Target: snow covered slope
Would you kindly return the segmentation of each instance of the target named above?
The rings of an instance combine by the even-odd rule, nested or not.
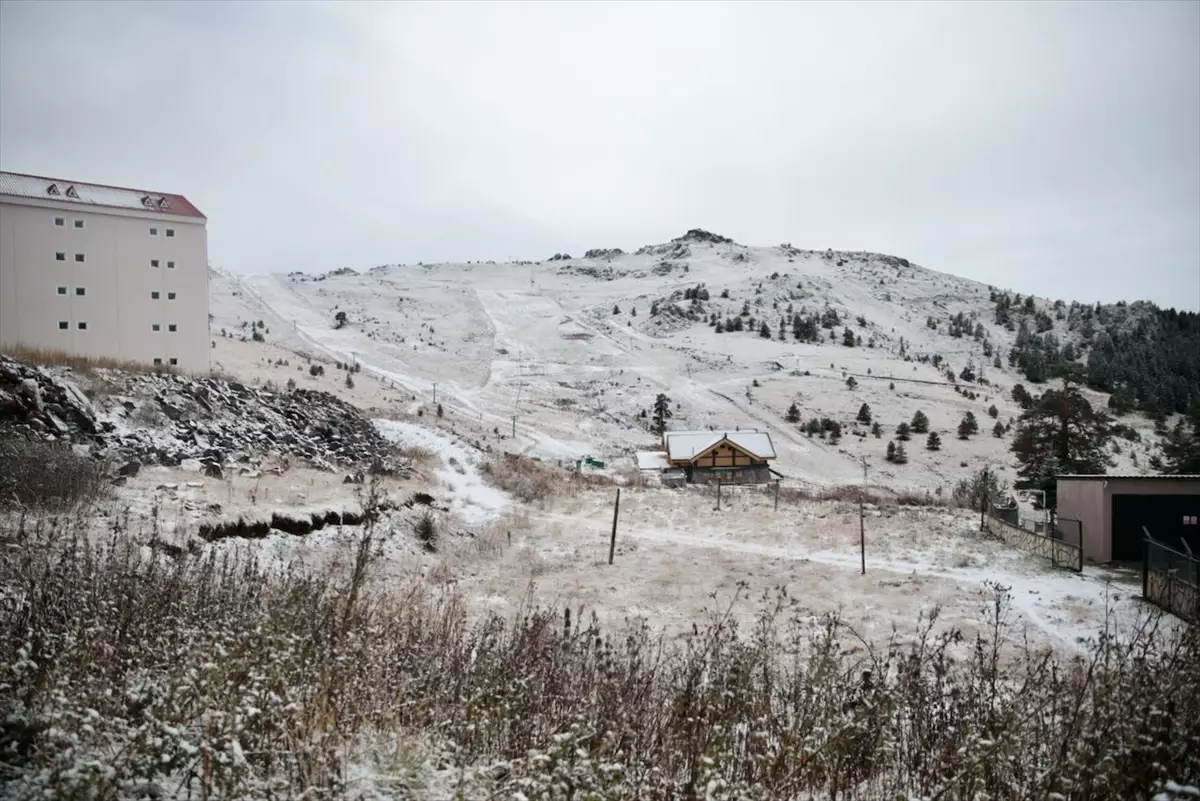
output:
[[[796,481],[827,485],[860,481],[866,456],[871,484],[946,491],[969,470],[988,464],[1012,476],[1008,437],[995,438],[989,406],[1005,424],[1020,414],[1009,394],[1019,375],[983,351],[1005,354],[1015,335],[995,323],[989,287],[881,254],[745,246],[694,230],[673,241],[632,252],[589,251],[589,259],[556,258],[541,262],[379,266],[361,274],[345,268],[322,276],[300,274],[216,275],[212,281],[214,325],[217,365],[234,374],[322,387],[364,406],[398,414],[445,412],[441,423],[495,449],[567,461],[589,455],[632,467],[632,451],[655,444],[646,416],[658,392],[671,398],[674,428],[755,427],[771,432],[779,457],[775,468]],[[887,442],[920,409],[943,439],[941,451],[927,451],[925,435],[913,435],[905,466],[884,461]],[[843,426],[840,443],[808,435],[784,417],[793,402],[803,418],[829,417]],[[793,315],[833,317],[839,322],[820,331],[820,345],[794,339]],[[956,437],[957,425],[967,410],[979,420],[980,432],[966,441]],[[880,439],[855,418],[864,402],[883,431]],[[332,362],[359,362],[350,390]],[[948,321],[960,313],[971,325],[965,336],[951,336]],[[309,376],[306,358],[330,363],[324,376]],[[719,333],[713,317],[722,325],[740,318],[744,330]],[[957,379],[968,365],[987,383]],[[260,319],[265,343],[247,336]],[[1119,469],[1134,470],[1125,451]]]

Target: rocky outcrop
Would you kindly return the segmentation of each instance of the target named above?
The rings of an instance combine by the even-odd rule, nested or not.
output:
[[[122,464],[121,475],[134,475],[143,464],[177,465],[194,459],[208,476],[220,477],[224,468],[236,465],[256,465],[268,456],[285,457],[329,471],[347,468],[392,473],[400,466],[391,459],[392,447],[357,408],[325,392],[300,389],[283,393],[213,378],[195,378],[166,374],[129,374],[112,371],[97,373],[106,388],[89,399],[77,386],[76,377],[0,356],[0,424],[14,427],[47,440],[68,442],[87,453]]]

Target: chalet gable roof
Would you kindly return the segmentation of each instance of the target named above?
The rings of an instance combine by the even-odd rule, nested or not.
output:
[[[746,454],[762,459],[776,458],[776,453],[768,433],[752,430],[740,430],[736,431],[691,431],[667,432],[664,436],[668,458],[672,461],[689,461],[693,460],[723,441],[727,441]]]

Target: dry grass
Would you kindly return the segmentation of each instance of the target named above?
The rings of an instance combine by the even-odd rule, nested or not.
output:
[[[253,561],[227,552],[174,559],[145,554],[135,537],[119,530],[100,548],[73,537],[80,521],[59,518],[22,525],[0,559],[0,654],[0,760],[5,798],[366,798],[392,795],[363,784],[363,763],[380,759],[363,744],[400,739],[425,743],[421,753],[404,757],[405,774],[450,776],[440,797],[645,800],[688,799],[1071,798],[1095,801],[1172,796],[1168,783],[1193,784],[1200,767],[1200,629],[1171,636],[1154,613],[1119,639],[1101,631],[1082,657],[1067,662],[1027,649],[1011,661],[998,658],[1013,636],[1006,592],[991,594],[969,656],[958,662],[948,656],[962,633],[932,634],[935,615],[877,649],[835,615],[816,622],[790,615],[785,597],[762,596],[756,624],[740,630],[731,612],[735,604],[755,603],[739,590],[679,641],[668,642],[641,626],[610,633],[563,610],[525,608],[517,618],[467,624],[462,601],[451,592],[374,583],[371,534],[365,535],[349,565],[326,572],[295,570],[264,576]],[[531,559],[524,569],[531,576],[546,568]]]
[[[524,456],[508,454],[501,458],[484,464],[480,472],[490,484],[509,493],[523,502],[543,502],[565,495],[573,496],[587,489],[612,486],[615,480],[610,476],[582,471],[570,471],[561,469]]]
[[[952,497],[936,495],[927,491],[895,490],[885,487],[863,487],[859,485],[837,485],[826,487],[780,487],[779,492],[780,501],[794,503],[801,500],[818,501],[838,501],[850,503],[859,503],[860,496],[864,503],[880,506],[908,506],[954,508],[967,508]],[[773,485],[765,485],[762,490],[773,497],[775,490]]]
[[[46,365],[68,367],[78,373],[88,375],[98,370],[107,369],[130,372],[157,374],[183,374],[178,368],[167,366],[156,366],[141,362],[122,360],[104,357],[91,357],[73,354],[60,350],[19,345],[6,346],[2,351],[4,355],[29,364]]]
[[[393,451],[397,456],[409,460],[412,466],[419,468],[435,468],[441,465],[441,460],[437,453],[420,445],[412,444],[396,444]]]

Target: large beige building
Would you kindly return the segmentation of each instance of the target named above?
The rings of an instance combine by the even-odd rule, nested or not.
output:
[[[206,373],[210,366],[206,217],[183,196],[0,171],[0,346],[24,345],[92,357],[107,357]]]

